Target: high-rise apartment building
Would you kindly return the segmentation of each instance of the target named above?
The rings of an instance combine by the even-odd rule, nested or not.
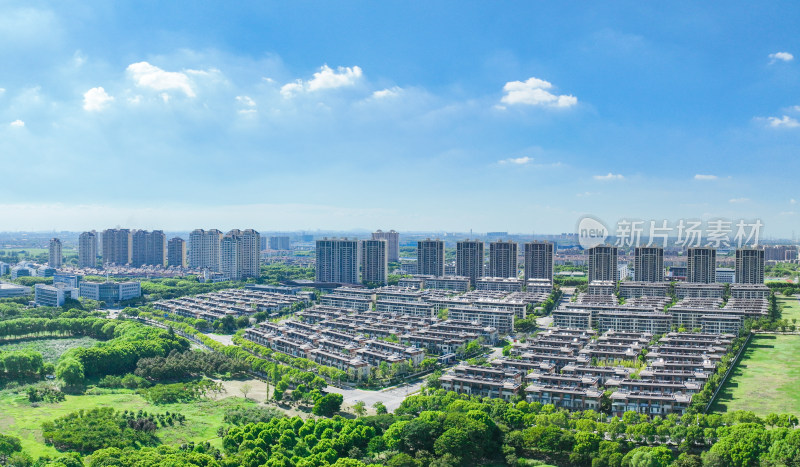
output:
[[[186,245],[186,241],[179,237],[174,237],[168,241],[168,257],[167,261],[169,266],[178,267],[182,268],[187,266]]]
[[[431,275],[437,277],[444,277],[445,269],[444,241],[440,240],[435,240],[427,239],[417,242],[417,273],[423,275]]]
[[[358,271],[359,267],[358,254],[358,240],[345,239],[330,239],[326,238],[316,241],[316,280],[320,282],[328,282],[352,284],[358,284]]]
[[[126,265],[131,263],[132,255],[132,232],[128,229],[108,229],[102,232],[102,245],[103,249],[102,254],[104,264]]]
[[[269,238],[269,248],[272,250],[290,250],[290,237],[286,236],[273,236]]]
[[[735,283],[740,284],[764,284],[765,260],[765,253],[764,249],[758,248],[741,248],[736,250],[735,275]]]
[[[483,277],[484,267],[484,242],[476,240],[465,240],[457,242],[456,249],[456,276],[469,277],[471,285],[475,286],[479,278]]]
[[[78,263],[80,268],[92,268],[96,267],[97,261],[98,237],[95,231],[89,231],[80,233],[78,247]]]
[[[664,282],[664,252],[663,247],[651,246],[649,247],[635,247],[634,252],[634,268],[635,280],[641,282]]]
[[[554,262],[554,244],[550,242],[533,241],[524,244],[524,276],[526,283],[530,279],[545,279],[551,281],[553,280]]]
[[[202,229],[196,229],[190,233],[189,256],[189,263],[191,268],[200,269],[207,269],[213,272],[220,272],[220,245],[223,234],[217,229],[211,229],[207,231]]]
[[[382,239],[376,240],[365,240],[361,242],[362,247],[361,256],[361,267],[362,283],[371,285],[373,284],[386,285],[388,280],[388,242]]]
[[[518,250],[517,243],[509,240],[508,242],[498,241],[489,243],[489,276],[502,278],[517,277],[517,252]]]
[[[48,265],[52,268],[59,269],[62,265],[62,242],[57,238],[52,238],[49,242],[49,258]]]
[[[138,267],[144,265],[163,266],[166,258],[166,237],[163,231],[157,230],[150,232],[143,230],[137,230],[132,233],[132,246],[131,265]]]
[[[247,229],[243,231],[237,229],[233,229],[223,236],[220,246],[220,272],[234,280],[258,277],[260,274],[260,234],[256,231],[252,229]]]
[[[378,240],[382,239],[387,241],[388,251],[388,261],[395,262],[399,262],[399,233],[394,230],[390,230],[389,232],[383,232],[382,230],[378,230],[372,234],[372,240]]]
[[[617,282],[619,279],[618,264],[618,247],[609,245],[599,245],[587,250],[588,256],[588,282],[599,281],[610,281]]]
[[[687,250],[687,282],[700,283],[716,283],[716,249],[707,247],[694,247]]]

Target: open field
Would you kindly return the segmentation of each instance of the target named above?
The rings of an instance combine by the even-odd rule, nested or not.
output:
[[[778,301],[782,308],[782,318],[790,321],[790,323],[792,319],[797,319],[800,325],[800,301],[797,296],[787,297],[779,296]]]
[[[59,357],[69,349],[79,347],[85,348],[93,346],[99,340],[89,337],[81,337],[77,338],[54,338],[44,339],[38,338],[26,340],[15,341],[11,343],[0,344],[0,352],[5,351],[12,351],[31,350],[41,353],[45,362],[55,363]]]
[[[764,416],[770,413],[789,413],[800,416],[800,361],[800,335],[755,335],[752,339],[712,408],[712,412],[724,412],[734,410],[746,410],[755,412],[758,416]]]
[[[219,400],[202,400],[184,404],[153,405],[131,391],[120,390],[115,393],[92,395],[67,396],[66,401],[56,404],[42,404],[38,407],[32,407],[24,395],[0,393],[0,432],[21,438],[24,450],[35,458],[44,455],[54,455],[58,452],[52,447],[44,444],[41,433],[41,423],[81,409],[89,409],[97,407],[112,407],[118,410],[143,410],[160,414],[167,411],[183,413],[187,419],[185,424],[159,429],[156,433],[164,445],[177,445],[191,441],[196,442],[209,441],[217,447],[221,447],[221,441],[217,436],[217,428],[223,424],[223,417],[227,410],[236,406],[254,406],[258,404],[229,393],[229,397]]]

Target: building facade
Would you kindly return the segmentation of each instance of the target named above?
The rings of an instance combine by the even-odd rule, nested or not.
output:
[[[150,232],[143,230],[137,230],[132,233],[132,247],[131,264],[137,267],[145,265],[160,266],[164,265],[166,257],[166,237],[163,231],[157,230]]]
[[[386,240],[387,242],[388,261],[393,262],[399,262],[399,233],[394,230],[390,230],[388,233],[381,230],[378,230],[372,234],[372,240]]]
[[[634,250],[634,270],[635,280],[639,282],[664,282],[664,251],[662,247],[651,246],[649,247],[636,247]]]
[[[553,280],[554,260],[554,244],[549,242],[529,242],[524,244],[524,278],[526,283],[530,279],[542,279]]]
[[[358,255],[358,241],[354,239],[330,239],[326,238],[316,241],[316,280],[319,282],[330,282],[350,284],[358,284],[358,270],[359,266]]]
[[[498,241],[489,243],[489,271],[488,276],[504,278],[513,277],[517,277],[517,252],[518,248],[516,243],[512,241],[505,242],[501,241]]]
[[[167,264],[170,266],[185,268],[187,266],[186,245],[186,241],[179,237],[174,237],[168,241],[168,253]]]
[[[218,229],[211,229],[207,231],[201,229],[197,229],[190,233],[189,256],[189,263],[191,268],[200,269],[207,269],[214,272],[220,272],[220,246],[223,234]]]
[[[362,283],[373,285],[375,284],[386,285],[388,281],[388,241],[381,239],[375,239],[371,240],[365,240],[361,242],[362,249],[361,254],[361,265]]]
[[[78,248],[78,265],[82,268],[93,268],[97,266],[98,242],[96,231],[88,231],[80,234]]]
[[[62,255],[62,242],[57,238],[52,238],[49,242],[49,259],[48,263],[50,267],[58,269],[61,268],[63,256]]]
[[[290,250],[290,237],[286,236],[270,236],[269,239],[269,250]]]
[[[108,229],[102,232],[102,255],[104,264],[110,264],[125,265],[131,263],[132,255],[132,232],[128,229]]]
[[[457,242],[456,263],[456,275],[460,276],[469,277],[472,285],[476,285],[477,281],[483,276],[484,264],[484,242],[475,240],[466,240]]]
[[[608,281],[617,282],[619,279],[618,262],[618,247],[609,245],[599,245],[587,250],[588,256],[588,282],[601,281]]]
[[[741,248],[736,250],[735,275],[735,282],[738,284],[764,284],[765,257],[765,250],[758,248]]]
[[[705,247],[696,247],[694,248],[689,248],[687,252],[687,282],[700,283],[715,283],[716,279],[716,249]]]
[[[435,240],[427,239],[417,242],[417,274],[424,275],[429,275],[437,277],[444,276],[445,272],[444,249],[444,242],[441,240]]]

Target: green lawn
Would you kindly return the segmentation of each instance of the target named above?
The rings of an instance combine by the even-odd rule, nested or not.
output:
[[[156,433],[164,445],[177,445],[191,441],[197,442],[208,441],[221,449],[221,442],[216,433],[223,420],[225,412],[235,406],[256,405],[256,402],[236,397],[230,397],[216,401],[204,400],[183,404],[152,405],[139,396],[129,391],[112,394],[68,396],[65,402],[54,404],[42,404],[38,407],[32,407],[25,396],[6,392],[0,394],[0,433],[15,436],[21,438],[24,451],[36,458],[43,455],[57,455],[55,448],[44,444],[41,433],[41,423],[80,409],[89,409],[97,407],[112,407],[118,410],[137,410],[141,409],[151,412],[162,413],[167,411],[183,413],[187,419],[185,424],[159,429]]]
[[[85,348],[90,347],[99,341],[93,338],[84,336],[77,338],[38,338],[15,341],[10,343],[0,344],[0,352],[7,351],[12,351],[31,350],[41,353],[45,362],[56,363],[59,357],[69,349],[79,347]]]
[[[790,324],[792,319],[797,319],[799,326],[800,324],[800,302],[796,296],[789,297],[779,296],[778,300],[783,309],[782,314],[782,318],[790,321]]]
[[[755,335],[711,409],[715,412],[724,412],[732,410],[746,410],[755,412],[758,416],[764,416],[770,413],[789,413],[800,416],[800,357],[800,335]]]

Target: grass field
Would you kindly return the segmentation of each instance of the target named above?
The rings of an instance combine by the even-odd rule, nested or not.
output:
[[[45,362],[55,363],[59,357],[69,349],[79,347],[85,348],[93,346],[99,340],[89,337],[82,337],[78,338],[63,338],[41,339],[39,338],[28,340],[17,341],[12,343],[0,344],[0,352],[5,351],[9,351],[32,350],[41,353]]]
[[[735,410],[746,410],[755,412],[758,416],[764,416],[770,413],[789,413],[800,416],[800,355],[800,335],[755,335],[748,346],[712,408],[712,412],[723,412]]]
[[[797,297],[786,297],[780,296],[778,299],[780,305],[782,305],[782,318],[790,321],[790,323],[792,319],[798,319],[798,325],[800,325],[800,302]]]
[[[176,445],[191,441],[195,442],[210,441],[214,445],[221,448],[221,439],[217,437],[217,428],[223,424],[223,418],[226,411],[235,406],[255,406],[256,402],[238,397],[229,397],[218,400],[202,400],[186,404],[152,405],[139,396],[129,391],[111,394],[68,396],[66,401],[56,404],[42,404],[38,407],[32,407],[24,395],[0,393],[0,433],[21,438],[24,451],[36,458],[43,455],[57,455],[55,448],[44,444],[41,432],[41,423],[78,410],[99,407],[112,407],[118,410],[137,410],[141,409],[151,412],[162,413],[167,411],[183,413],[187,419],[185,424],[159,429],[156,433],[163,444]]]

